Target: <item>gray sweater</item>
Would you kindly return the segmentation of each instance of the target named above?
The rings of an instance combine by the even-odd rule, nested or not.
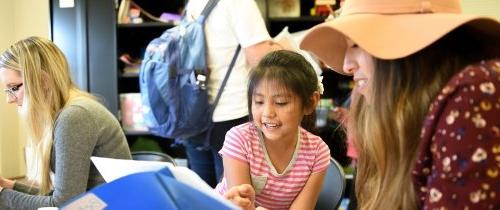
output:
[[[50,195],[43,196],[31,195],[38,189],[31,189],[27,186],[15,183],[14,190],[4,189],[0,194],[0,209],[14,209],[18,210],[25,209],[36,209],[40,207],[58,206],[69,199],[86,191],[104,182],[104,180],[90,160],[90,156],[108,157],[122,159],[131,159],[131,155],[129,149],[127,141],[118,121],[104,106],[92,100],[84,99],[78,99],[67,106],[60,112],[56,120],[54,130],[54,139],[51,162],[51,168],[54,173],[54,178],[53,183],[54,189]]]

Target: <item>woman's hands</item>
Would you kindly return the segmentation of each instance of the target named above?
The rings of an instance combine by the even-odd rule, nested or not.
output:
[[[0,189],[2,188],[9,189],[13,189],[15,181],[7,179],[1,176],[0,177]]]

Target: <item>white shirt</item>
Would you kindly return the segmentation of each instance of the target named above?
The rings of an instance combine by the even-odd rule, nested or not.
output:
[[[241,45],[243,49],[266,40],[271,39],[268,33],[263,19],[254,0],[220,0],[206,20],[205,25],[205,33],[207,42],[208,60],[207,60],[210,73],[208,83],[209,94],[211,103],[214,100],[233,56],[238,45]],[[242,49],[239,54],[238,58],[213,115],[213,121],[218,122],[231,120],[243,117],[248,115],[247,91],[248,75],[250,68],[247,63],[244,50]],[[190,0],[186,8],[188,17],[197,18],[209,0]]]

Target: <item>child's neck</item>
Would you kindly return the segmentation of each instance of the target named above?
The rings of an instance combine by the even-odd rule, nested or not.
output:
[[[264,140],[264,142],[269,158],[277,173],[281,174],[286,168],[292,160],[296,147],[298,143],[298,131],[290,138],[284,139],[281,141],[268,141]]]
[[[275,148],[279,150],[287,150],[290,148],[295,148],[298,138],[297,134],[296,136],[295,134],[294,137],[285,139],[281,139],[280,141],[269,141],[265,140],[264,142],[266,146],[266,148]]]

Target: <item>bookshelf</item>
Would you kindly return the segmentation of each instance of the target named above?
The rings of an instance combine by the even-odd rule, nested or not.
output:
[[[51,38],[63,51],[68,58],[74,79],[79,87],[101,97],[104,104],[116,117],[120,119],[120,94],[139,93],[139,80],[137,73],[123,73],[125,65],[120,59],[120,55],[127,54],[134,58],[141,58],[148,43],[153,39],[161,35],[165,30],[174,26],[174,24],[168,23],[152,22],[144,18],[144,22],[139,24],[119,24],[117,20],[119,5],[124,0],[83,0],[75,1],[75,8],[60,8],[57,0],[50,0]],[[291,33],[307,29],[324,21],[324,17],[311,17],[309,11],[315,1],[301,1],[300,17],[269,17],[266,10],[264,17],[271,36],[278,34],[287,25]],[[158,18],[162,12],[180,13],[187,0],[134,0],[139,6]],[[163,144],[170,141],[152,136],[147,131],[125,131],[130,143],[142,138],[157,139]],[[338,87],[332,87],[331,92],[336,93]],[[257,0],[267,3],[272,0]],[[345,77],[337,80],[344,81]]]
[[[117,24],[118,29],[137,28],[160,28],[167,29],[171,27],[176,26],[172,23],[154,22],[146,22],[142,23],[138,23],[140,24],[134,23]]]

